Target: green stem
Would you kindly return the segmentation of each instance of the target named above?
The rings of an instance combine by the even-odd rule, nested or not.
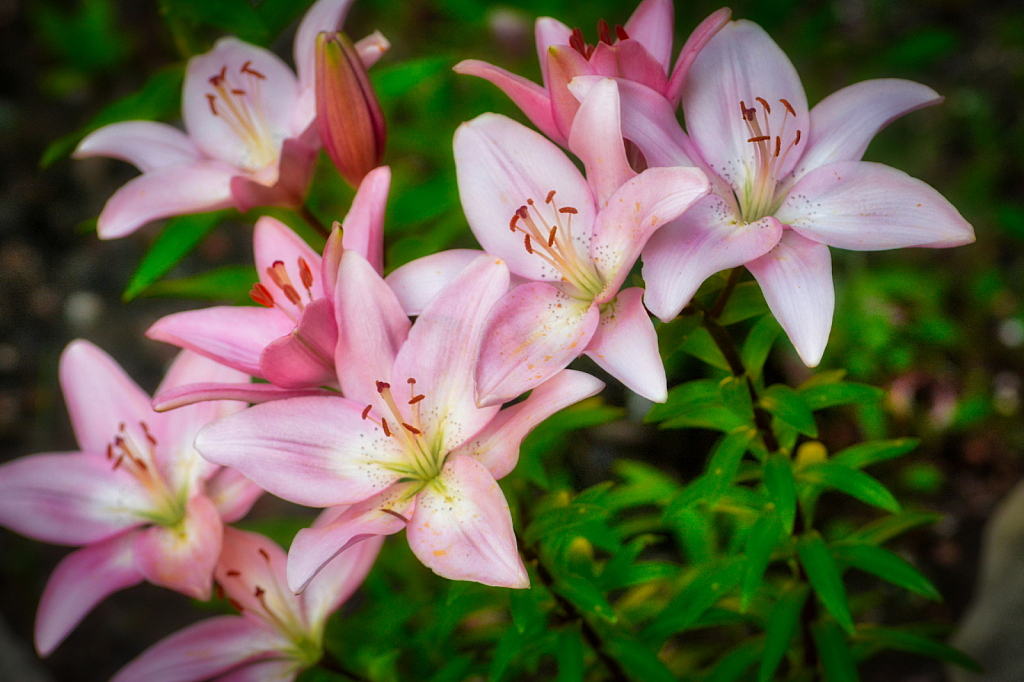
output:
[[[329,238],[331,233],[329,229],[315,216],[307,205],[303,204],[295,210],[302,217],[304,221],[320,233],[324,238]]]

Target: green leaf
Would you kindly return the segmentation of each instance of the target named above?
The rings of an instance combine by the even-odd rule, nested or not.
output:
[[[613,608],[605,597],[601,589],[584,577],[579,575],[570,574],[556,579],[552,589],[570,601],[583,614],[593,614],[610,623],[618,622],[618,618]]]
[[[585,671],[584,650],[580,631],[575,627],[569,627],[562,632],[556,652],[556,657],[558,668],[558,682],[583,682]]]
[[[643,638],[661,642],[671,634],[683,631],[691,625],[723,595],[735,587],[742,577],[744,562],[741,557],[728,557],[716,562],[701,566],[685,589],[670,602],[654,622],[645,629]]]
[[[657,332],[660,355],[664,361],[677,352],[684,341],[701,323],[701,315],[693,314],[689,315],[682,315],[668,323],[660,323],[657,327]]]
[[[197,246],[231,211],[216,211],[212,212],[175,217],[168,220],[152,245],[138,266],[122,296],[124,302],[131,301],[171,270],[180,260]]]
[[[881,482],[862,471],[845,466],[833,460],[810,465],[800,470],[798,476],[803,481],[839,490],[865,503],[895,514],[900,512],[901,508],[897,500]]]
[[[177,64],[162,69],[153,74],[139,90],[112,103],[100,111],[82,128],[60,138],[48,145],[40,160],[40,167],[44,169],[70,154],[86,135],[102,126],[117,122],[131,120],[160,120],[180,115],[180,98],[184,75],[184,64]]]
[[[253,266],[226,266],[191,277],[157,281],[141,293],[140,297],[172,297],[228,301],[238,304],[250,302],[249,294],[254,282],[258,281],[258,274]]]
[[[689,507],[674,509],[671,515],[667,513],[664,518],[666,524],[677,531],[680,542],[683,546],[684,553],[691,563],[695,564],[713,560],[716,552],[716,545],[713,525],[711,516],[701,511],[697,511]]]
[[[489,682],[500,682],[512,661],[517,655],[526,642],[527,636],[514,627],[508,627],[494,651],[494,656],[488,676]]]
[[[615,487],[609,494],[609,504],[616,509],[652,504],[662,506],[668,503],[680,490],[680,485],[659,469],[633,460],[621,459],[613,462],[612,471],[626,482]]]
[[[609,654],[623,666],[633,679],[648,682],[676,682],[676,678],[659,659],[656,653],[644,644],[628,638],[620,632],[616,632],[606,640],[606,648]]]
[[[821,662],[825,671],[827,682],[858,682],[859,678],[855,663],[842,631],[831,621],[814,624],[811,629]]]
[[[789,458],[779,453],[771,453],[765,463],[764,474],[765,486],[778,514],[786,533],[791,535],[794,526],[796,511],[796,493],[794,476]]]
[[[524,539],[527,544],[532,544],[553,535],[567,536],[574,533],[579,527],[609,517],[610,511],[605,504],[580,502],[576,500],[567,506],[548,509],[539,514],[526,530]]]
[[[861,528],[844,538],[844,542],[879,545],[914,528],[924,525],[931,525],[942,519],[942,515],[933,512],[912,510],[904,512],[875,521]]]
[[[768,620],[764,650],[758,672],[758,682],[769,682],[781,662],[798,627],[801,611],[809,593],[807,586],[800,584],[782,594],[773,608]]]
[[[705,682],[734,682],[761,657],[764,645],[764,638],[757,637],[735,647],[720,660],[705,679]]]
[[[868,544],[850,544],[841,542],[832,546],[831,552],[841,571],[844,566],[851,566],[872,574],[884,580],[904,588],[921,596],[934,601],[942,601],[942,596],[933,584],[913,566],[898,556],[882,548]]]
[[[917,447],[919,440],[912,438],[902,438],[893,440],[881,441],[872,441],[855,445],[845,449],[835,455],[831,461],[855,469],[860,469],[882,461],[886,461],[900,457]]]
[[[730,368],[728,363],[721,351],[715,343],[707,329],[700,327],[693,331],[680,346],[681,350],[714,367],[729,372]]]
[[[740,354],[749,375],[756,380],[760,375],[774,342],[783,330],[773,316],[769,314],[761,318],[753,327],[745,340]]]
[[[270,31],[247,0],[221,0],[214,2],[199,0],[160,0],[161,8],[166,17],[173,20],[186,21],[190,24],[208,25],[234,35],[247,42],[267,46],[272,38]]]
[[[762,583],[762,579],[771,559],[772,552],[783,534],[783,527],[776,513],[765,512],[751,528],[747,537],[744,552],[746,562],[741,589],[741,611],[746,612],[755,593]]]
[[[509,592],[509,608],[513,623],[520,633],[524,633],[544,624],[546,614],[542,604],[545,599],[550,600],[550,596],[546,596],[546,591],[536,587],[523,590],[513,590]]]
[[[669,517],[677,513],[682,509],[698,504],[703,504],[712,507],[735,479],[743,456],[756,431],[749,429],[730,434],[721,439],[712,452],[705,474],[682,489],[666,508],[665,517]]]
[[[811,531],[800,538],[797,547],[801,563],[806,571],[809,580],[817,595],[828,610],[849,634],[854,631],[854,625],[850,614],[847,595],[838,569],[825,543],[817,531]]]
[[[738,376],[729,375],[718,384],[723,403],[737,415],[753,425],[754,421],[753,404],[746,376]]]
[[[726,326],[769,312],[766,302],[757,282],[745,282],[737,285],[734,289],[723,311],[716,321],[721,325]]]
[[[448,75],[448,70],[451,64],[451,59],[446,56],[437,57],[435,56],[403,61],[396,64],[392,64],[370,71],[370,76],[374,91],[382,103],[397,99],[406,95],[419,84],[424,81]]]
[[[760,398],[759,405],[777,418],[794,428],[802,434],[813,438],[817,437],[817,428],[812,411],[803,400],[800,394],[784,384],[776,384],[771,386],[763,392]]]
[[[880,648],[897,650],[917,654],[947,662],[976,673],[984,673],[981,665],[971,657],[956,649],[918,634],[899,629],[865,625],[860,627],[855,635],[854,640],[868,643]]]
[[[659,425],[661,429],[702,428],[721,431],[726,433],[747,427],[747,422],[719,402],[717,404],[709,403],[703,406],[693,405],[692,412],[666,421]]]
[[[630,541],[607,562],[598,578],[599,585],[603,590],[608,591],[636,585],[651,580],[670,577],[677,573],[678,568],[671,564],[659,562],[644,562],[640,564],[634,563],[646,547],[661,542],[662,538],[656,535],[644,535]]]
[[[830,407],[855,403],[866,403],[880,400],[884,395],[884,391],[880,388],[864,384],[846,382],[812,387],[804,390],[798,390],[802,398],[811,410],[816,411]]]
[[[710,401],[719,399],[719,391],[717,382],[710,380],[696,380],[684,383],[670,390],[665,403],[654,404],[644,419],[645,423],[652,423],[674,418],[686,414],[704,404]]]

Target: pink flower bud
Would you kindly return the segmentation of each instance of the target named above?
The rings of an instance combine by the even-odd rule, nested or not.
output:
[[[386,125],[381,108],[356,48],[347,36],[340,32],[323,32],[318,35],[316,46],[316,95],[317,125],[323,146],[344,179],[354,187],[358,187],[364,176],[382,161],[386,138]]]

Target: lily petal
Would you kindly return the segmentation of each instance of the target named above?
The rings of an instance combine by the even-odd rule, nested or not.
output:
[[[142,523],[142,514],[151,511],[153,505],[146,492],[128,472],[113,469],[114,463],[97,454],[87,453],[50,454],[46,453],[20,458],[0,466],[0,524],[28,537],[46,542],[73,546],[97,542]]]
[[[149,582],[177,591],[197,599],[206,600],[212,595],[213,571],[221,551],[223,524],[215,505],[204,495],[196,495],[188,501],[185,516],[181,522],[173,527],[154,525],[136,535],[134,546],[136,566]]]
[[[613,298],[649,239],[662,225],[677,218],[711,191],[711,186],[703,172],[695,168],[674,167],[670,168],[649,168],[619,188],[596,218],[591,246],[591,257],[605,284],[604,288],[595,300],[600,304]]]
[[[345,555],[375,536],[392,535],[404,529],[415,508],[416,483],[398,483],[377,494],[347,508],[338,517],[328,524],[300,530],[296,535],[289,550],[287,575],[289,588],[295,592],[301,592],[312,586],[311,581],[339,555]]]
[[[597,394],[604,388],[604,383],[591,375],[573,370],[564,370],[532,390],[526,399],[500,411],[488,425],[468,441],[452,452],[450,456],[466,455],[480,461],[497,481],[513,470],[517,463],[521,442],[529,432],[548,417],[562,409],[579,401]]]
[[[800,161],[789,181],[798,180],[809,171],[824,165],[841,161],[860,161],[873,137],[894,120],[915,110],[940,103],[944,98],[925,85],[901,79],[878,79],[860,82],[837,91],[818,103],[810,112],[810,129],[806,147]]]
[[[221,518],[226,523],[234,523],[244,518],[255,502],[265,491],[236,470],[228,467],[222,467],[206,482],[205,494],[216,507]]]
[[[657,231],[648,242],[643,252],[643,275],[646,285],[645,302],[649,310],[663,321],[668,322],[675,318],[688,303],[703,281],[716,272],[742,265],[767,253],[776,245],[784,232],[781,223],[770,215],[752,224],[737,223],[726,202],[716,195],[708,195],[681,217]]]
[[[965,245],[975,241],[974,231],[950,202],[927,184],[893,168],[877,163],[847,161],[827,165],[809,172],[790,191],[776,215],[803,236],[828,245],[851,250],[879,250],[918,246],[941,248]]]
[[[264,348],[260,356],[260,367],[262,376],[271,382],[284,388],[292,389],[334,384],[338,381],[334,365],[334,354],[337,343],[338,331],[331,302],[321,297],[306,306],[295,329],[289,334],[273,341]]]
[[[665,67],[639,41],[630,39],[618,42],[614,48],[617,61],[617,74],[620,78],[640,83],[660,94],[666,93],[668,85],[668,80]]]
[[[111,682],[193,682],[207,679],[229,671],[241,664],[258,660],[270,654],[288,649],[292,642],[255,619],[232,616],[218,616],[192,625],[163,639],[130,662],[115,675]]]
[[[554,121],[548,91],[529,80],[500,68],[479,60],[470,59],[459,62],[453,69],[456,73],[480,77],[499,87],[543,134],[561,144],[566,144],[566,136],[560,132]],[[545,63],[544,72],[547,72],[546,57],[541,61]]]
[[[390,167],[384,166],[371,171],[363,178],[350,209],[343,222],[343,245],[345,249],[353,249],[367,260],[380,275],[383,271],[383,243],[384,217],[391,179]]]
[[[585,164],[586,178],[592,190],[598,206],[603,207],[617,189],[636,176],[627,158],[621,130],[619,92],[614,79],[606,78],[591,88],[576,114],[569,136],[569,148]]]
[[[391,45],[390,41],[378,31],[374,32],[355,42],[355,48],[364,67],[368,69],[372,66],[390,49]]]
[[[88,546],[66,556],[53,571],[41,597],[35,624],[35,645],[40,656],[48,656],[96,605],[112,593],[140,583],[145,579],[135,566],[133,555],[134,532],[128,532]]]
[[[205,427],[197,436],[196,447],[204,457],[219,464],[235,468],[269,492],[290,501],[312,507],[324,507],[358,502],[386,488],[403,476],[391,467],[401,467],[406,461],[405,450],[392,438],[387,438],[374,423],[362,419],[363,405],[344,398],[309,397],[266,403],[227,417]]]
[[[60,358],[59,378],[74,433],[82,451],[103,453],[119,431],[121,423],[136,423],[153,417],[148,397],[111,357],[92,343],[82,340],[75,340],[66,347]]]
[[[667,398],[667,381],[664,365],[659,353],[657,335],[643,302],[644,289],[635,287],[622,290],[609,302],[609,306],[601,312],[601,320],[586,352],[600,367],[621,381],[630,390],[654,402],[664,402]]]
[[[488,585],[516,588],[529,587],[529,577],[517,551],[511,516],[502,491],[487,469],[479,462],[469,457],[457,456],[448,459],[440,476],[429,483],[417,496],[416,509],[407,529],[407,537],[413,553],[429,568],[442,577],[457,580],[470,580]]]
[[[432,299],[475,259],[484,253],[483,251],[472,249],[453,249],[429,255],[410,262],[394,270],[385,280],[395,293],[406,313],[411,316],[418,316]]]
[[[303,615],[301,599],[283,586],[286,567],[286,553],[277,543],[260,534],[227,527],[224,533],[223,549],[216,566],[215,579],[222,587],[227,597],[237,603],[239,610],[260,617],[267,613],[274,614],[283,620],[301,619]]]
[[[105,126],[94,131],[81,140],[73,154],[73,158],[79,159],[97,156],[116,158],[131,163],[144,173],[165,167],[198,161],[201,156],[189,137],[181,131],[167,124],[150,121],[126,121]]]
[[[172,389],[156,395],[153,400],[153,409],[158,412],[164,412],[200,402],[228,400],[256,404],[289,398],[314,396],[333,397],[338,395],[337,391],[317,388],[293,389],[285,389],[269,384],[247,384],[198,383]]]
[[[407,340],[396,357],[392,378],[396,383],[414,378],[416,382],[411,391],[425,396],[414,409],[433,417],[423,421],[424,436],[437,452],[448,452],[485,426],[497,411],[496,407],[478,408],[474,396],[474,376],[477,352],[490,311],[509,289],[509,271],[502,261],[484,253],[470,264],[428,304],[411,329]],[[406,404],[405,408],[411,414],[414,408]]]
[[[268,216],[263,216],[255,223],[253,237],[254,259],[260,283],[274,295],[275,305],[287,312],[292,319],[298,319],[302,311],[296,304],[288,300],[269,272],[277,263],[281,263],[291,284],[305,304],[324,296],[324,285],[320,266],[321,258],[301,237],[279,220]],[[308,290],[304,288],[300,260],[306,262],[312,282]]]
[[[353,0],[319,0],[307,10],[296,32],[293,44],[293,56],[300,86],[304,89],[314,87],[315,79],[315,48],[317,35],[324,31],[331,32],[340,30],[344,23]]]
[[[804,363],[810,368],[819,363],[827,343],[832,321],[835,300],[832,281],[830,253],[827,246],[808,239],[791,230],[785,232],[779,243],[767,254],[747,264],[760,286],[771,311],[783,327]]]
[[[667,74],[672,52],[674,19],[674,7],[671,0],[645,0],[640,3],[627,22],[624,28],[629,38],[634,39],[641,43],[662,66],[663,71]]]
[[[600,43],[595,51],[596,57],[592,62],[568,45],[551,45],[547,51],[548,90],[550,97],[550,105],[553,121],[559,133],[558,137],[550,138],[557,141],[567,140],[579,103],[567,88],[574,77],[589,75],[617,76],[617,66],[614,54],[606,45]],[[603,66],[603,71],[594,66]]]
[[[539,385],[564,368],[587,347],[596,329],[600,315],[597,305],[571,297],[552,285],[540,281],[514,287],[493,308],[481,342],[476,372],[477,404],[494,405],[506,402]]]
[[[260,353],[271,342],[290,333],[295,325],[281,310],[256,307],[218,306],[210,308],[180,312],[163,317],[147,330],[145,334],[149,338],[191,350],[222,364],[253,376],[262,376],[259,364]]]
[[[187,66],[182,95],[182,116],[187,130],[197,147],[208,156],[254,173],[268,165],[267,155],[272,152],[275,163],[283,139],[297,136],[305,129],[293,130],[291,123],[293,109],[298,95],[298,85],[294,73],[279,57],[270,51],[231,37],[225,37],[217,41],[212,51],[190,58]],[[236,117],[223,100],[217,101],[218,91],[209,80],[222,74],[224,78],[221,88],[245,91],[252,110],[259,112],[258,133],[269,137],[256,141],[246,129],[244,138],[242,127],[233,121]],[[263,149],[267,144],[276,145],[277,150]],[[215,100],[206,98],[212,94]]]
[[[411,324],[393,291],[367,261],[354,251],[346,250],[341,260],[335,294],[335,314],[339,329],[339,336],[335,354],[335,365],[344,395],[364,405],[373,404],[385,414],[389,413],[376,389],[376,381],[390,382],[396,354],[408,335]]]
[[[522,236],[509,231],[509,223],[516,211],[532,199],[540,209],[551,190],[556,190],[558,207],[574,207],[579,213],[573,217],[573,234],[578,250],[585,254],[588,249],[595,212],[593,195],[585,179],[564,153],[547,139],[506,117],[494,114],[484,114],[459,127],[455,134],[454,145],[458,183],[463,208],[470,226],[484,250],[504,259],[513,273],[532,279],[562,280],[562,275],[539,257],[529,254],[524,247]]]
[[[539,17],[535,23],[535,39],[538,58],[542,73],[542,81],[544,88],[548,89],[547,56],[549,47],[553,45],[568,45],[573,30],[560,21],[550,17]]]
[[[760,26],[744,19],[724,26],[707,44],[693,63],[687,86],[683,91],[682,104],[690,137],[712,169],[729,183],[737,193],[743,194],[756,166],[755,145],[749,142],[751,133],[742,114],[741,103],[754,108],[756,96],[765,100],[776,110],[771,119],[773,132],[778,130],[787,111],[778,101],[786,98],[796,113],[795,120],[787,121],[781,144],[787,149],[797,130],[807,131],[809,119],[805,93],[796,70],[785,54]],[[785,159],[777,177],[782,177],[797,164],[800,150],[798,146]],[[759,108],[757,114],[760,120],[764,112]]]
[[[136,177],[117,190],[106,203],[97,223],[97,232],[100,239],[114,239],[128,235],[152,221],[172,216],[217,210],[231,207],[233,203],[230,186],[231,178],[237,171],[220,162],[202,161],[160,168]]]
[[[673,110],[678,107],[684,86],[693,62],[707,43],[728,23],[731,16],[731,10],[727,8],[721,8],[713,13],[703,21],[698,26],[691,34],[684,45],[673,68],[665,96]]]
[[[328,562],[303,592],[302,599],[311,628],[315,631],[321,630],[328,616],[338,610],[341,606],[362,584],[376,560],[385,538],[380,535],[359,543],[343,555]]]
[[[230,187],[235,208],[242,214],[259,206],[273,206],[293,209],[297,209],[303,205],[308,194],[319,151],[319,144],[296,138],[284,139],[281,145],[275,180],[271,183],[241,175],[232,176]]]

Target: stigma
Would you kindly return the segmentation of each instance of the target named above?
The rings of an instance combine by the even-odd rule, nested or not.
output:
[[[796,119],[796,111],[789,101],[783,98],[778,100],[782,110],[782,120],[774,135],[771,126],[771,104],[761,97],[754,97],[756,105],[748,108],[744,101],[740,102],[740,114],[750,136],[746,142],[753,145],[753,161],[743,191],[737,194],[741,216],[746,223],[754,222],[771,213],[775,201],[776,187],[782,176],[782,170],[789,153],[801,143],[802,131],[798,129],[788,134],[786,128],[790,117]]]
[[[226,65],[207,80],[214,91],[205,94],[212,115],[223,120],[245,145],[250,153],[245,166],[246,170],[256,172],[275,162],[279,155],[279,149],[267,125],[261,90],[265,75],[252,67],[251,61],[246,61],[240,68],[237,74],[229,72]]]

